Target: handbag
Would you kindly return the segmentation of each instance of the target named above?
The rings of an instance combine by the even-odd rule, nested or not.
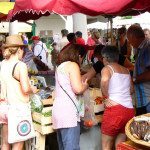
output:
[[[8,104],[8,137],[8,143],[14,143],[28,140],[29,139],[35,137],[35,131],[33,126],[31,112],[31,108],[30,103],[20,103],[18,104]],[[12,72],[12,77],[17,80],[14,75],[15,68],[18,63],[18,61],[14,66]],[[6,92],[6,98],[7,96],[7,90]],[[19,79],[18,82],[20,82]]]
[[[14,143],[28,140],[29,139],[35,137],[35,131],[33,126],[31,112],[30,105],[29,103],[26,103],[22,104],[11,104],[9,105],[8,114],[8,143]]]

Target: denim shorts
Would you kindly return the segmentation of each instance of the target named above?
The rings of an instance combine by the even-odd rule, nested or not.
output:
[[[80,143],[80,123],[78,123],[76,127],[66,128],[57,129],[57,138],[59,149],[60,150],[80,150],[79,141]]]

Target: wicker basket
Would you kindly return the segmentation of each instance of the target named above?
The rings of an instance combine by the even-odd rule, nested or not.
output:
[[[140,144],[140,145],[147,146],[147,147],[150,147],[150,142],[147,142],[143,140],[139,140],[132,135],[130,131],[130,125],[133,122],[133,118],[130,121],[128,121],[128,123],[126,124],[126,127],[125,127],[125,132],[128,138],[132,141],[135,142],[136,144]],[[147,114],[144,114],[144,116],[147,116],[150,117],[150,113]],[[137,117],[141,117],[141,116],[138,116],[136,117],[137,118]],[[142,115],[143,116],[143,115]]]

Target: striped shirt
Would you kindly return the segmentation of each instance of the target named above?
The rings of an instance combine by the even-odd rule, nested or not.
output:
[[[137,59],[135,63],[134,76],[135,77],[141,74],[146,71],[147,71],[147,68],[150,67],[150,41],[148,40],[144,40],[140,45],[138,49],[138,54]],[[150,101],[150,81],[146,82],[142,82],[138,84],[135,84],[135,92],[137,101],[137,105],[138,109],[140,107],[146,106]]]

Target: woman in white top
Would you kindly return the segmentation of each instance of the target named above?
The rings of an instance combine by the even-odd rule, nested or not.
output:
[[[105,109],[103,117],[101,129],[102,131],[102,149],[105,150],[112,150],[114,145],[117,146],[117,144],[121,142],[126,140],[125,131],[125,126],[128,121],[133,117],[134,117],[134,109],[133,109],[131,93],[133,92],[133,88],[130,75],[128,70],[124,67],[118,64],[119,53],[116,47],[114,46],[106,46],[102,51],[102,56],[103,62],[105,66],[102,70],[101,73],[101,87],[102,93],[105,98],[104,102],[105,106]]]
[[[24,45],[20,35],[13,35],[11,36],[6,37],[6,42],[3,46],[3,55],[5,59],[2,61],[1,68],[1,96],[0,103],[1,109],[5,109],[5,113],[3,115],[0,111],[0,124],[2,124],[2,150],[10,150],[10,146],[8,142],[8,127],[7,116],[8,110],[7,103],[11,104],[15,104],[28,103],[29,101],[29,94],[35,92],[33,93],[37,92],[35,87],[31,87],[29,81],[27,68],[26,64],[20,61],[22,58],[24,53],[23,49],[25,45]],[[22,150],[23,148],[23,143],[25,142],[19,142],[17,143],[13,143],[12,145],[12,149],[15,150]]]

